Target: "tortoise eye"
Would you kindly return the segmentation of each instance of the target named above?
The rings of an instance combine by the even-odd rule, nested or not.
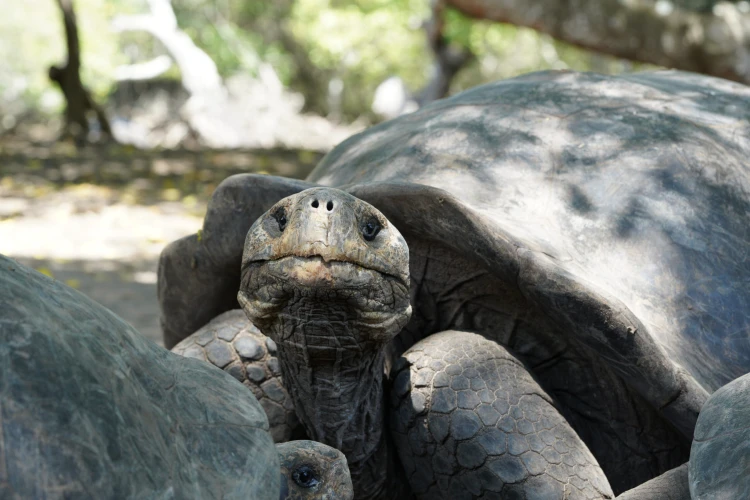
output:
[[[376,218],[372,217],[362,224],[361,231],[363,236],[366,241],[373,241],[379,232],[381,228],[380,222]]]
[[[312,467],[306,465],[302,465],[294,470],[292,476],[293,479],[296,484],[304,488],[310,488],[314,487],[320,483],[315,472]]]
[[[287,219],[284,207],[281,207],[275,211],[273,215],[278,224],[279,230],[283,232],[287,224]]]

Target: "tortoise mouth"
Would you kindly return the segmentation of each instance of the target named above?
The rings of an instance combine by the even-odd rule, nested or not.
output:
[[[346,324],[354,330],[375,330],[380,332],[374,336],[386,335],[388,340],[400,331],[411,314],[408,282],[404,282],[402,278],[354,262],[341,260],[327,260],[321,255],[304,256],[288,255],[276,259],[250,261],[243,269],[238,300],[248,316],[266,335],[273,336],[277,327],[283,329],[291,323],[299,323],[309,330],[312,322],[325,327],[323,318],[336,318],[330,322],[339,325]],[[275,332],[282,336],[290,333]],[[281,338],[274,338],[278,343]]]
[[[291,280],[300,286],[307,287],[315,287],[328,286],[336,288],[358,288],[366,286],[381,277],[394,280],[408,288],[409,283],[404,281],[397,273],[391,273],[368,266],[361,262],[336,258],[329,258],[319,253],[290,253],[270,259],[251,260],[243,263],[242,275],[261,270],[271,276]]]

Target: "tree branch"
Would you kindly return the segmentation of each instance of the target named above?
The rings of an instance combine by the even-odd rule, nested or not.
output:
[[[112,22],[113,29],[118,32],[129,31],[144,31],[149,33],[160,41],[178,66],[181,73],[183,87],[194,97],[198,95],[212,95],[223,94],[225,89],[217,68],[212,59],[191,40],[189,36],[179,29],[169,0],[148,0],[152,12],[148,15],[117,16]]]
[[[475,55],[467,48],[451,46],[444,35],[444,20],[445,0],[432,0],[432,17],[424,25],[428,44],[434,56],[434,61],[431,78],[427,85],[416,95],[416,100],[420,106],[444,97],[448,94],[452,80],[458,72],[470,62],[475,59]]]
[[[73,71],[78,72],[80,68],[80,46],[78,37],[76,16],[72,4],[72,0],[57,0],[58,5],[63,15],[63,21],[66,39],[66,44],[68,51],[67,67]]]
[[[750,14],[742,12],[737,5],[726,2],[717,2],[710,11],[690,11],[663,0],[446,0],[447,4],[472,17],[525,26],[550,35],[562,41],[600,52],[623,58],[712,75],[750,84]]]
[[[115,68],[115,78],[117,81],[136,80],[148,80],[156,78],[170,69],[173,63],[172,59],[168,56],[164,55],[160,55],[151,60],[146,62],[127,65],[122,65]]]

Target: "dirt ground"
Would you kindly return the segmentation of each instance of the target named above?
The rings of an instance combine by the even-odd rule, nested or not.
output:
[[[21,144],[0,142],[0,252],[74,287],[114,311],[150,339],[162,344],[156,290],[156,271],[158,256],[164,246],[175,239],[195,232],[200,228],[208,199],[218,183],[233,173],[253,172],[304,178],[321,156],[318,152],[289,150],[224,151],[142,151],[116,146],[104,146],[79,152],[67,144]]]

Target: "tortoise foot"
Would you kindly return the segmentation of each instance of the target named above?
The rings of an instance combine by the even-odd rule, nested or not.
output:
[[[411,347],[395,365],[392,398],[393,406],[391,424],[395,443],[412,489],[418,498],[445,499],[512,497],[516,493],[521,498],[614,498],[611,487],[595,458],[557,409],[549,395],[540,387],[520,361],[498,344],[474,333],[446,331],[428,337]]]

